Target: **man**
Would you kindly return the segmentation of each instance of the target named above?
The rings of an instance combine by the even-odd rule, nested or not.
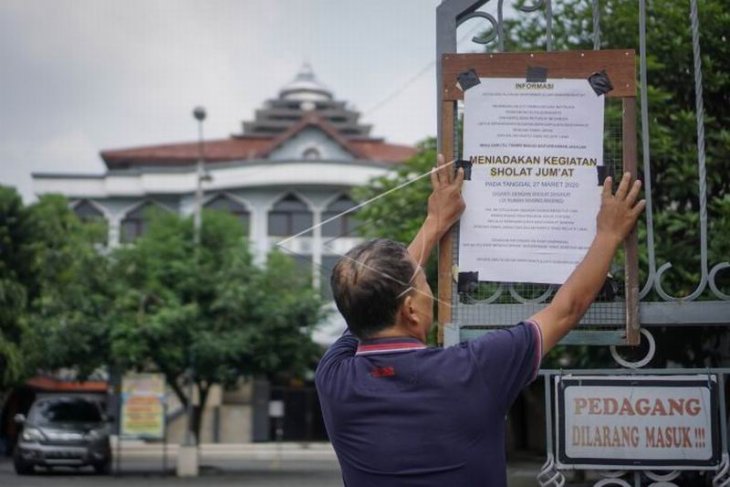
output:
[[[450,348],[429,348],[424,344],[433,320],[433,296],[422,268],[435,244],[459,217],[465,206],[461,194],[464,173],[460,169],[455,177],[440,155],[431,176],[433,191],[429,198],[427,217],[410,247],[382,239],[360,244],[341,259],[334,268],[331,281],[335,301],[350,329],[324,354],[316,373],[316,383],[326,427],[341,465],[344,482],[348,487],[433,486],[506,486],[505,415],[521,389],[536,376],[542,356],[578,323],[603,285],[612,258],[645,206],[644,200],[636,203],[641,184],[625,173],[614,196],[610,177],[604,185],[595,238],[584,258],[547,307],[520,324]]]

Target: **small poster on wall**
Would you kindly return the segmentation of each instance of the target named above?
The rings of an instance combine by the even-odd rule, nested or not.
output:
[[[164,404],[165,388],[164,374],[147,374],[129,374],[124,376],[122,386],[121,429],[121,436],[129,438],[160,439],[164,437],[165,421],[165,408]]]

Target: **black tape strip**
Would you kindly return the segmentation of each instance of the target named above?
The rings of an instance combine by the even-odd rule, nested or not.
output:
[[[457,81],[462,91],[466,91],[472,87],[480,84],[480,80],[478,75],[473,68],[459,74],[457,77]]]
[[[547,81],[547,68],[543,67],[533,66],[528,66],[527,71],[526,78],[526,82],[543,83]]]
[[[608,175],[609,170],[607,166],[603,165],[604,166],[598,166],[596,167],[597,173],[597,185],[599,186],[603,186],[605,180]]]
[[[478,272],[459,272],[457,282],[457,293],[472,293],[476,291],[478,286]]]
[[[597,166],[596,168],[597,172],[598,186],[603,186],[605,179],[610,176],[613,177],[612,171],[610,166],[604,165],[602,166]]]
[[[589,76],[588,81],[597,96],[604,95],[609,92],[613,90],[613,86],[605,70],[592,74],[593,75]]]
[[[455,171],[458,171],[459,168],[463,168],[464,172],[464,180],[471,180],[471,176],[472,162],[465,160],[455,160]]]
[[[606,278],[602,287],[597,296],[596,300],[599,301],[608,302],[615,301],[617,296],[619,293],[619,289],[618,284],[614,277],[609,273]]]

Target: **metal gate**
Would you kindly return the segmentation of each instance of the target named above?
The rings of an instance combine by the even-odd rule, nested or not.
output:
[[[647,47],[647,0],[625,3],[638,9],[638,45],[611,46],[618,48],[639,48],[639,76],[638,85],[641,159],[640,167],[643,174],[646,202],[646,215],[639,244],[645,251],[645,258],[641,265],[645,278],[640,284],[639,320],[648,352],[644,357],[633,361],[623,358],[615,347],[611,347],[612,356],[623,369],[592,371],[599,374],[708,374],[707,369],[695,370],[681,368],[646,371],[639,369],[650,362],[656,350],[652,328],[682,326],[713,326],[730,327],[730,296],[722,288],[721,282],[727,285],[728,255],[723,255],[720,262],[709,262],[708,213],[708,175],[706,161],[705,111],[703,101],[703,83],[698,0],[682,0],[689,20],[687,27],[692,50],[692,65],[686,67],[692,78],[692,86],[687,89],[688,93],[694,92],[694,113],[696,147],[692,151],[696,158],[696,173],[684,182],[697,188],[697,204],[687,210],[699,227],[699,248],[694,251],[699,258],[698,280],[683,292],[669,290],[667,284],[672,279],[676,282],[677,271],[671,261],[657,262],[655,239],[671,239],[672,235],[655,235],[654,197],[659,188],[651,188],[658,175],[652,173],[649,122],[652,108],[649,104],[647,76],[648,55],[652,46]],[[554,50],[557,21],[553,14],[554,0],[515,1],[513,5],[503,0],[444,0],[437,8],[437,88],[439,120],[442,119],[444,82],[441,62],[444,55],[458,54],[459,26],[470,20],[481,21],[483,35],[470,38],[486,52],[503,52],[508,44],[507,17],[525,18],[530,15],[543,30],[535,49]],[[672,486],[681,469],[661,474],[639,471],[610,472],[594,485],[641,485],[644,481],[656,486]],[[724,401],[725,387],[720,387],[722,425],[720,432],[722,443],[721,460],[716,470],[713,485],[730,486],[730,462],[728,455],[726,416]],[[538,478],[540,485],[564,485],[565,479],[554,464],[552,422],[548,420],[548,462]],[[593,50],[600,50],[602,1],[598,0],[585,0],[584,7],[592,9],[590,23],[584,27],[592,30]],[[447,323],[447,342],[463,341],[481,332],[455,323]],[[550,382],[560,371],[542,371],[546,381],[546,406],[551,409]],[[719,375],[722,384],[728,369],[716,369],[711,372]],[[439,149],[444,138],[443,129],[439,123]],[[440,254],[440,259],[451,258],[451,249]],[[446,156],[458,157],[458,146],[454,144],[453,153]]]

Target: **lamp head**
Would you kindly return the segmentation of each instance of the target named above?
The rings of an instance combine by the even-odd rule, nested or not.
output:
[[[202,122],[206,117],[206,113],[205,109],[201,106],[199,106],[194,108],[193,112],[194,118],[200,122]]]

